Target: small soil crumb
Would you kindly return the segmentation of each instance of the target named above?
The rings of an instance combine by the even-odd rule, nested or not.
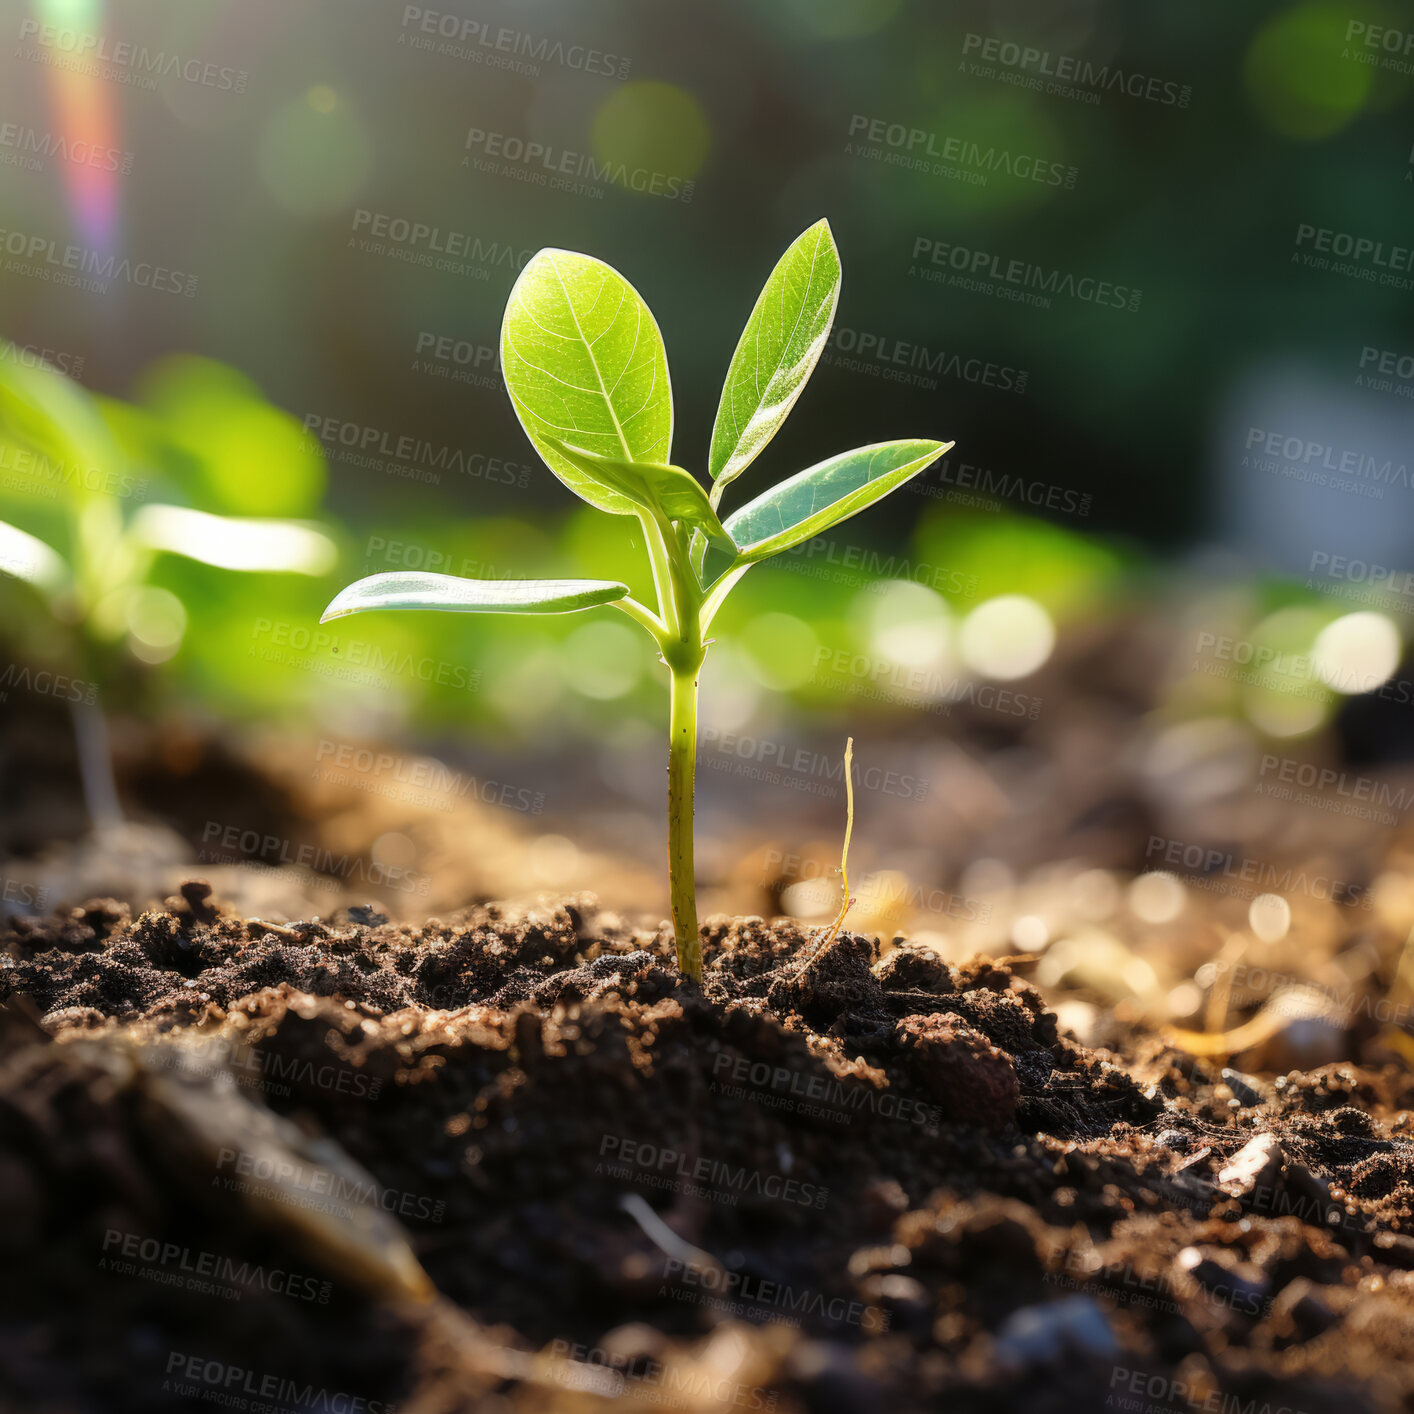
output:
[[[1012,1060],[960,1017],[946,1012],[905,1018],[896,1029],[894,1037],[920,1079],[950,1119],[990,1130],[1002,1130],[1014,1120],[1020,1090]]]

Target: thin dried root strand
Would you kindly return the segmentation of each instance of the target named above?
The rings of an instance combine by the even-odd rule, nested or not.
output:
[[[854,798],[852,768],[853,738],[847,739],[844,757],[844,771],[847,795],[847,819],[840,870],[842,880],[843,898],[840,910],[819,947],[814,950],[817,956],[832,945],[839,933],[850,909],[857,900],[849,893],[848,868],[848,857],[854,820]]]

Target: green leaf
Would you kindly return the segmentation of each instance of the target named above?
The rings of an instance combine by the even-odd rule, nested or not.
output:
[[[676,466],[603,457],[562,442],[554,442],[556,450],[580,469],[585,476],[628,498],[640,507],[668,521],[678,521],[703,532],[710,541],[730,553],[735,554],[735,545],[723,526],[704,489],[688,471]]]
[[[798,237],[779,260],[755,304],[734,354],[726,376],[711,440],[708,471],[720,487],[729,484],[753,461],[782,425],[815,367],[827,339],[838,300],[841,276],[840,262],[828,221],[821,219]]]
[[[67,587],[70,579],[69,567],[60,555],[38,538],[8,523],[0,522],[0,572],[28,582],[50,595],[55,595]]]
[[[407,573],[389,572],[361,579],[343,589],[323,612],[320,623],[359,612],[382,609],[417,609],[453,612],[558,614],[590,608],[626,597],[630,590],[622,583],[598,580],[537,580],[521,581],[479,580],[432,573]]]
[[[251,379],[220,363],[194,354],[167,355],[144,370],[139,383],[142,407],[124,407],[129,418],[139,417],[144,424],[134,429],[143,440],[144,461],[162,463],[192,500],[233,516],[300,517],[314,513],[326,486],[326,471],[320,442],[295,418],[267,402]]]
[[[631,461],[666,463],[670,460],[673,417],[670,380],[662,338],[650,311],[635,289],[607,264],[576,252],[545,248],[526,265],[508,298],[501,338],[503,372],[511,399],[525,432],[553,472],[584,500],[610,513],[625,514],[635,510],[630,499],[589,477],[557,447],[560,438],[595,453]]]
[[[726,519],[725,527],[740,548],[738,563],[752,563],[770,557],[808,539],[868,507],[923,470],[955,444],[922,439],[909,439],[871,445],[828,459],[775,486]]]
[[[0,438],[38,452],[56,464],[47,474],[69,488],[75,501],[81,502],[98,494],[108,481],[108,474],[122,469],[125,459],[94,398],[80,385],[46,363],[27,366],[16,359],[0,358]]]
[[[333,569],[337,556],[335,545],[321,530],[291,520],[226,517],[178,506],[154,504],[141,508],[131,526],[131,534],[148,548],[176,554],[226,570],[300,573],[317,577]]]

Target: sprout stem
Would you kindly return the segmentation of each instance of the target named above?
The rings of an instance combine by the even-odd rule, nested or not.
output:
[[[667,627],[655,612],[629,596],[619,600],[611,601],[611,607],[616,608],[648,630],[655,640],[661,640],[668,632]]]
[[[697,725],[698,685],[702,655],[694,662],[671,665],[671,679],[668,826],[670,900],[679,970],[701,984],[702,966],[695,893],[693,823]]]
[[[742,577],[753,566],[750,562],[743,565],[737,565],[723,573],[707,592],[699,613],[699,628],[701,633],[706,634],[728,595]]]
[[[670,555],[667,540],[662,527],[651,514],[644,512],[639,518],[644,532],[646,548],[652,571],[658,616],[665,627],[671,632],[675,631],[676,604]]]
[[[701,630],[702,593],[700,583],[690,564],[691,544],[686,528],[646,511],[640,517],[653,574],[657,603],[657,613],[629,597],[615,602],[615,606],[649,630],[670,673],[668,841],[670,905],[679,970],[700,984],[703,978],[695,893],[694,854],[694,806],[699,676],[706,652]]]

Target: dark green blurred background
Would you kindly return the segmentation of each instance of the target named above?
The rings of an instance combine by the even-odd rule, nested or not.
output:
[[[1304,648],[1341,613],[1376,608],[1405,640],[1405,599],[1333,598],[1316,567],[1351,555],[1396,571],[1409,556],[1414,369],[1414,7],[1363,1],[1239,6],[818,0],[655,4],[212,0],[4,0],[0,76],[0,325],[14,359],[41,356],[162,425],[168,453],[143,465],[147,494],[211,511],[319,518],[340,545],[340,565],[327,577],[237,576],[164,556],[154,578],[180,601],[181,622],[129,645],[152,670],[144,703],[356,737],[476,728],[478,742],[526,758],[594,737],[656,765],[663,694],[647,639],[606,613],[533,624],[395,615],[309,638],[331,591],[360,574],[415,567],[486,577],[565,573],[645,578],[631,528],[584,509],[540,464],[518,428],[494,365],[500,314],[520,264],[545,244],[584,250],[615,264],[644,294],[665,334],[677,403],[676,461],[700,472],[726,361],[763,280],[788,240],[823,214],[832,222],[845,273],[834,339],[789,423],[751,474],[751,490],[847,446],[907,435],[957,439],[944,466],[807,553],[746,577],[709,662],[703,725],[782,738],[892,710],[925,736],[943,725],[915,710],[980,680],[1027,682],[1032,668],[968,650],[966,616],[998,595],[1027,595],[1067,642],[1182,583],[1205,599],[1171,623]],[[1291,714],[1262,699],[1265,685],[1210,676],[1162,688],[1166,713],[1229,716],[1254,733],[1302,739],[1329,727],[1338,693]],[[42,662],[53,639],[22,586],[3,587],[11,655]],[[0,518],[62,539],[53,495],[6,475]],[[836,649],[926,677],[868,692],[876,670],[828,670]],[[341,673],[371,652],[409,654],[403,670]],[[91,268],[88,288],[67,281],[74,260]],[[1371,727],[1376,757],[1395,750]]]

